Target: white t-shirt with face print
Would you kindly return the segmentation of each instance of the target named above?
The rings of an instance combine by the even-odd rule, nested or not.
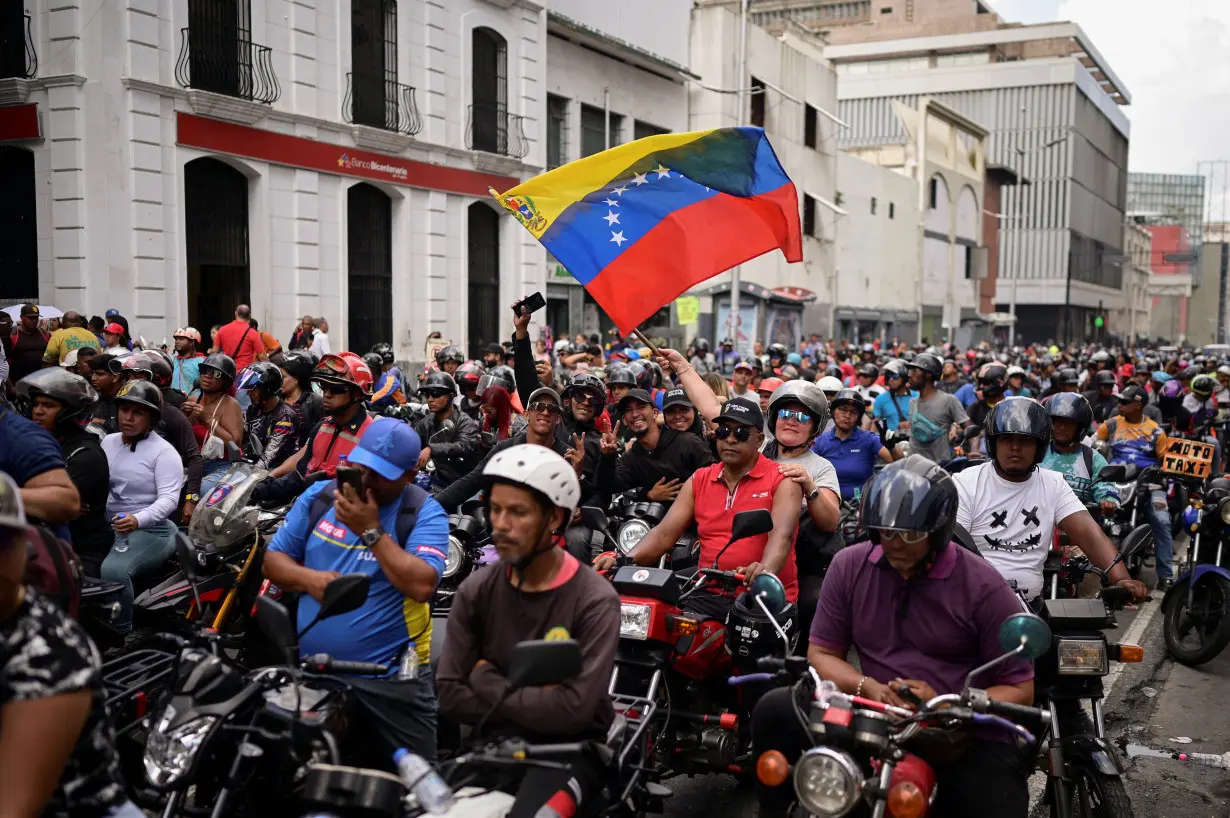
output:
[[[1036,468],[1028,480],[1019,483],[1006,480],[996,472],[992,462],[960,472],[954,478],[960,496],[956,522],[968,531],[982,554],[1007,580],[1015,580],[1028,599],[1036,598],[1043,590],[1043,566],[1058,523],[1071,515],[1085,509],[1060,472]]]

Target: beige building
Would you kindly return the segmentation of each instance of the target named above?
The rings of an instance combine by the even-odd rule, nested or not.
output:
[[[1152,240],[1151,234],[1147,229],[1131,220],[1126,220],[1124,226],[1124,257],[1131,259],[1122,265],[1123,281],[1123,295],[1122,306],[1109,315],[1108,330],[1125,338],[1134,339],[1137,334],[1148,335],[1150,330],[1149,314],[1152,300],[1148,294]]]

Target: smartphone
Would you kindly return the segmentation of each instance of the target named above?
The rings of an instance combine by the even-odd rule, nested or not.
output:
[[[349,485],[353,488],[359,498],[363,498],[362,477],[361,471],[358,467],[339,465],[336,471],[336,475],[339,491],[345,486]]]
[[[521,316],[522,306],[531,314],[545,307],[546,305],[545,299],[541,292],[536,292],[515,304],[512,308],[515,316]]]

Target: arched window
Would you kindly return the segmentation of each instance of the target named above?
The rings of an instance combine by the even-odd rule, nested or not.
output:
[[[14,146],[0,146],[0,179],[4,180],[5,195],[0,196],[0,272],[0,299],[7,301],[32,301],[37,303],[39,294],[36,215],[36,191],[34,155],[32,151]]]
[[[480,27],[472,31],[472,54],[470,130],[471,148],[493,153],[508,154],[507,61],[507,43],[501,35],[490,28]]]
[[[499,329],[498,311],[500,270],[499,261],[499,215],[483,202],[475,202],[468,207],[468,333],[471,358],[481,358],[484,346],[498,341]]]
[[[188,162],[184,169],[184,208],[189,316],[193,326],[206,327],[221,317],[229,316],[238,304],[250,302],[248,179],[240,171],[217,159],[205,157]]]
[[[350,188],[347,193],[348,211],[348,348],[362,354],[379,342],[392,342],[392,237],[391,202],[388,196],[372,185],[361,183]]]

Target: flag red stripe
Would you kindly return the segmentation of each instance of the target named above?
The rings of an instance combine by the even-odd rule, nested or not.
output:
[[[779,247],[788,262],[802,261],[802,243],[797,194],[793,184],[786,184],[768,193],[746,198],[721,194],[673,212],[599,273],[586,288],[624,335],[692,286]]]

